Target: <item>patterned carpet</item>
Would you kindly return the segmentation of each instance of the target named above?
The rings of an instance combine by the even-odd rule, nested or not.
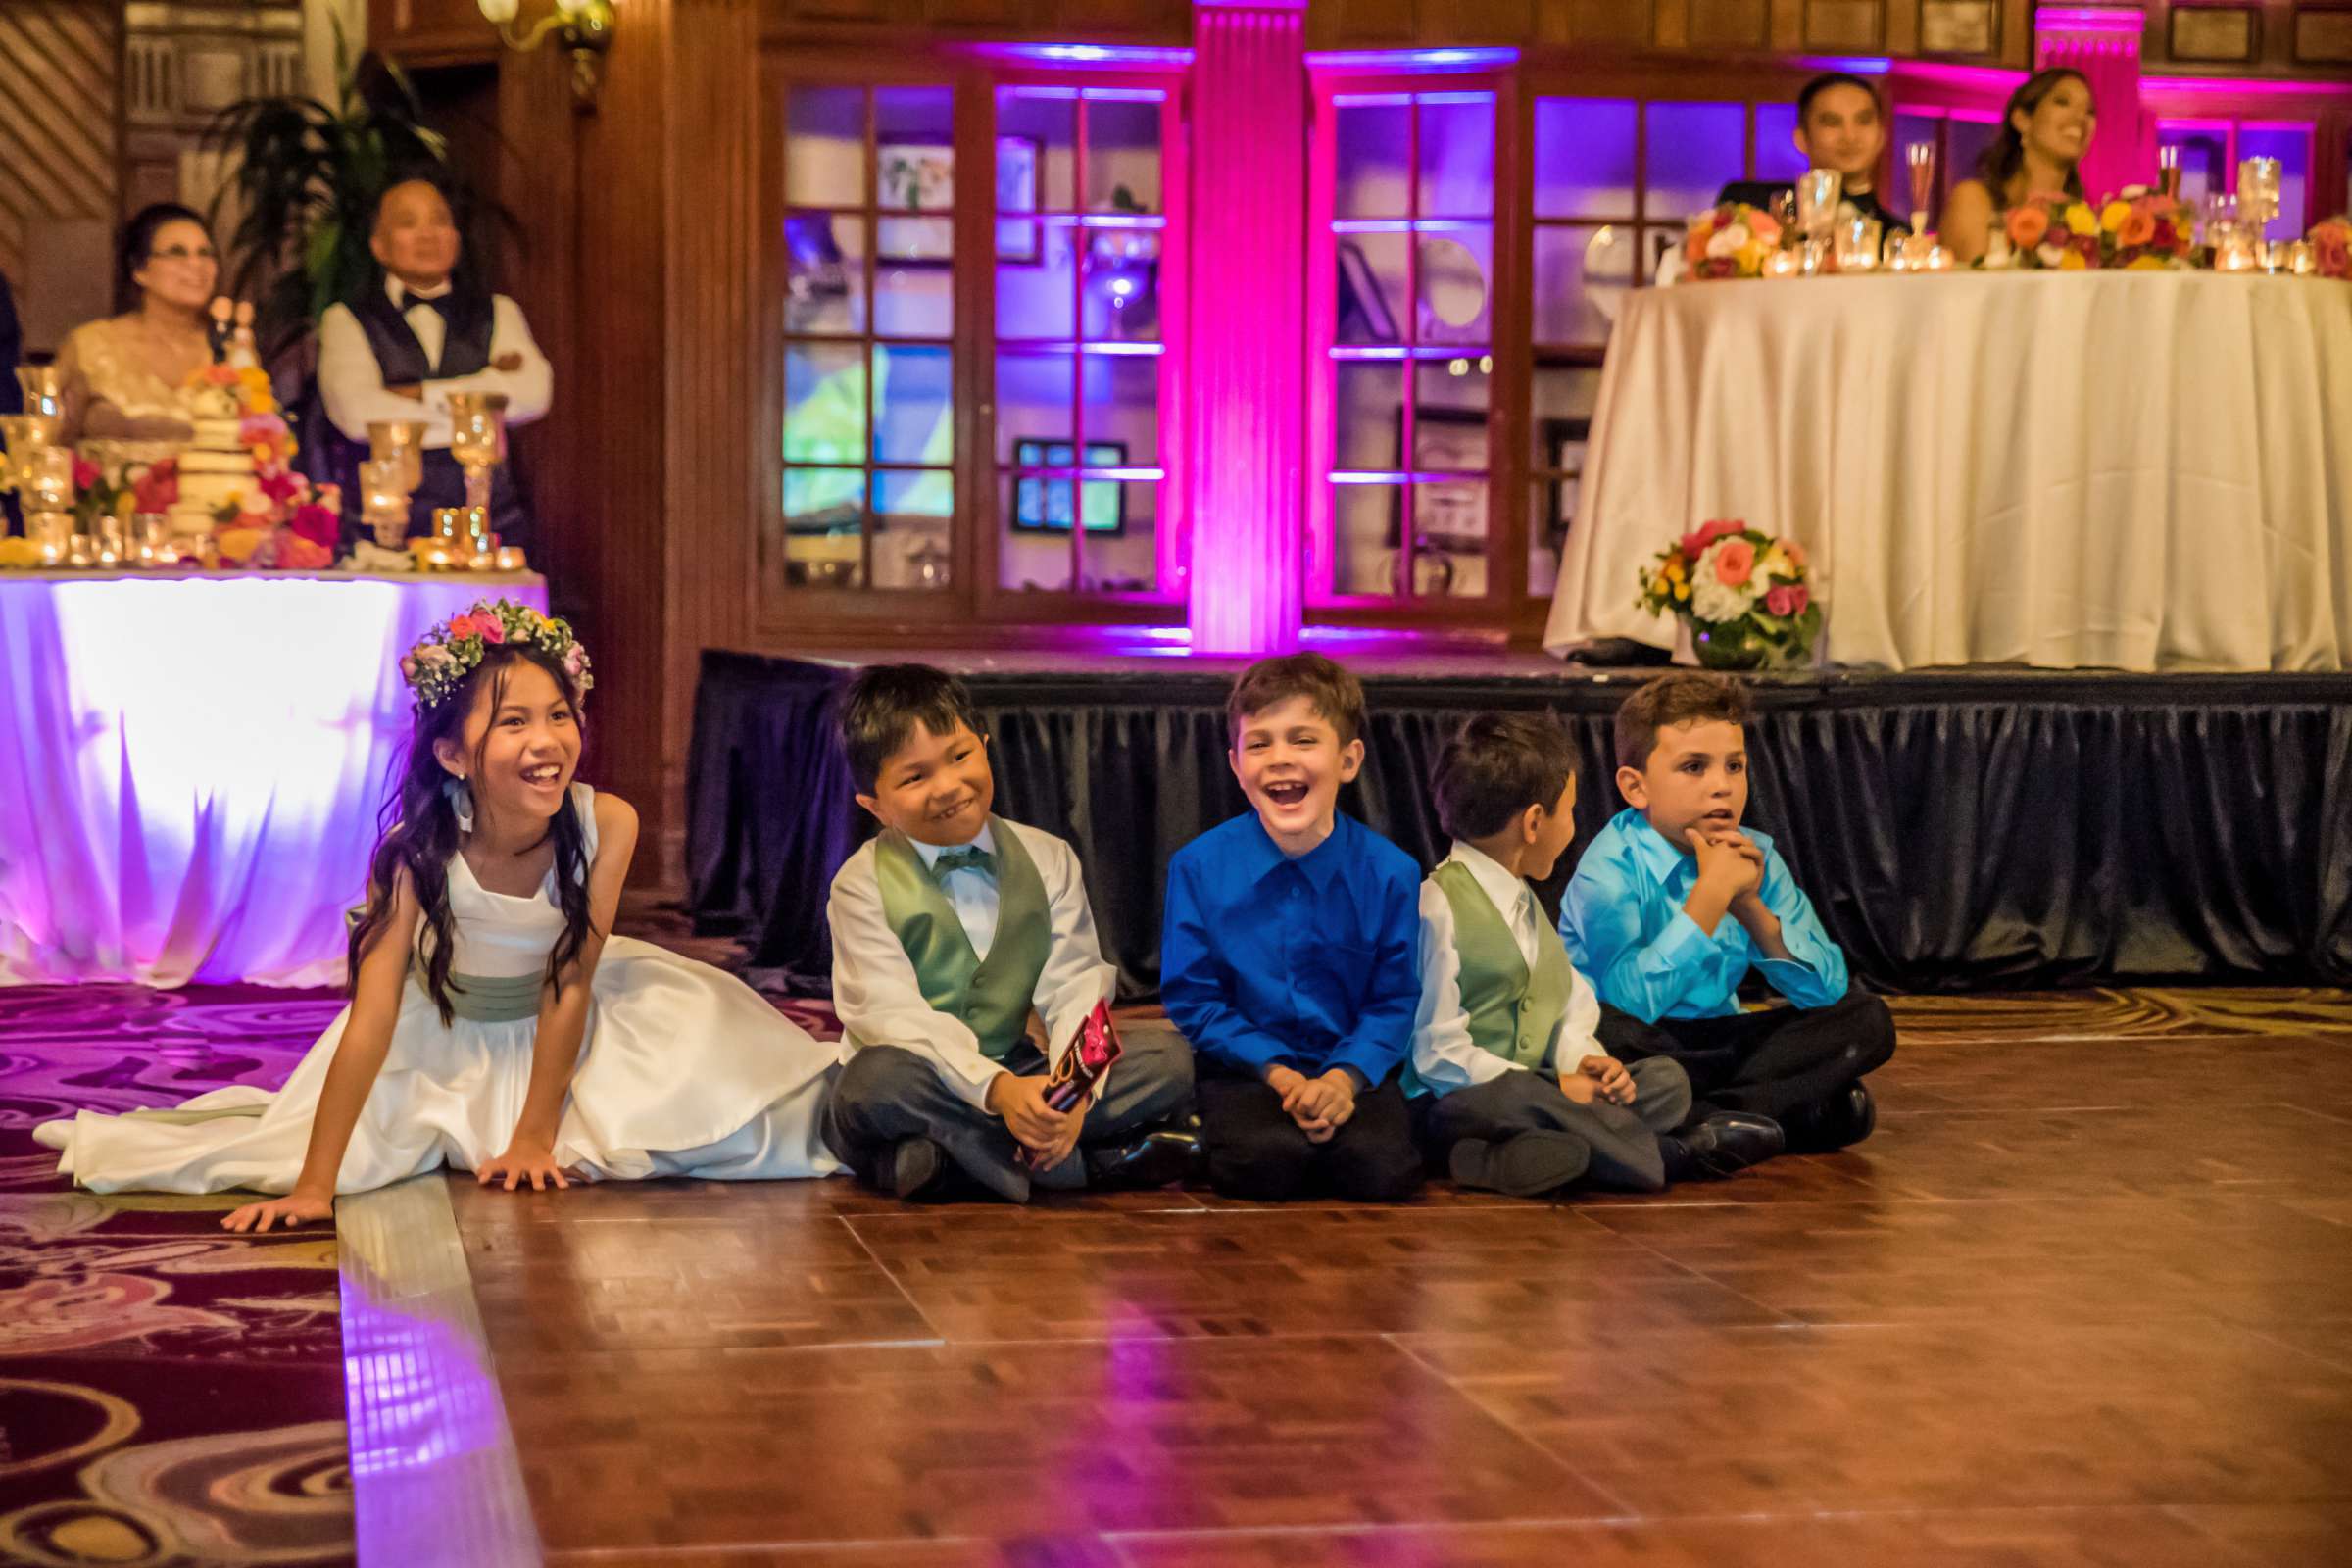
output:
[[[317,1565],[353,1560],[333,1239],[318,1230],[240,1239],[219,1231],[217,1218],[239,1199],[78,1194],[54,1174],[54,1155],[31,1142],[32,1125],[77,1108],[114,1111],[169,1103],[231,1083],[278,1084],[341,1005],[333,994],[205,987],[165,994],[130,986],[0,990],[0,1561],[47,1565]],[[1904,1001],[1895,1004],[1904,1038],[1920,1043],[2167,1041],[2352,1030],[2352,994],[2205,990]],[[837,1032],[822,1003],[779,1004],[814,1033]]]

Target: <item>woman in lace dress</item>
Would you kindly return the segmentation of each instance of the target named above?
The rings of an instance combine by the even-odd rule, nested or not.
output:
[[[141,210],[126,226],[118,260],[116,316],[82,324],[68,336],[57,359],[65,380],[64,439],[71,445],[88,441],[182,442],[193,434],[179,392],[190,375],[213,362],[206,318],[219,280],[219,259],[203,219],[186,207],[161,202]]]

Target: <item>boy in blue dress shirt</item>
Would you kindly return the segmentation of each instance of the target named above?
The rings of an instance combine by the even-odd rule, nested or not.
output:
[[[1257,662],[1241,675],[1228,698],[1230,762],[1252,810],[1208,831],[1177,853],[1169,866],[1161,977],[1166,1012],[1198,1053],[1198,1096],[1210,1183],[1229,1196],[1280,1200],[1322,1187],[1345,1199],[1391,1201],[1414,1196],[1424,1177],[1397,1073],[1410,1042],[1418,1001],[1418,867],[1403,852],[1336,808],[1337,792],[1362,767],[1364,700],[1357,679],[1321,655],[1301,654]]]
[[[1764,1115],[1782,1122],[1791,1152],[1840,1149],[1869,1135],[1876,1111],[1862,1078],[1892,1055],[1895,1031],[1884,1002],[1849,985],[1845,961],[1767,835],[1740,828],[1747,795],[1744,689],[1723,676],[1679,670],[1646,683],[1623,703],[1614,724],[1619,789],[1628,803],[1584,853],[1563,904],[1559,930],[1578,968],[1593,978],[1604,1004],[1598,1037],[1622,1060],[1667,1055],[1683,1065],[1701,1106]],[[1751,966],[1793,1006],[1742,1012],[1736,991]]]

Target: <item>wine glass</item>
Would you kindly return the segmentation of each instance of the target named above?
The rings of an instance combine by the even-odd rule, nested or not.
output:
[[[1794,181],[1798,226],[1805,236],[1808,272],[1818,270],[1822,258],[1828,254],[1830,235],[1836,221],[1842,181],[1838,172],[1812,168]]]
[[[2256,239],[2267,237],[2268,223],[2278,215],[2282,188],[2282,172],[2279,159],[2257,157],[2241,161],[2238,172],[2238,200],[2246,220],[2253,226]]]
[[[421,420],[369,421],[368,428],[371,458],[376,460],[397,459],[401,464],[401,483],[411,493],[421,486],[421,452],[426,423]]]

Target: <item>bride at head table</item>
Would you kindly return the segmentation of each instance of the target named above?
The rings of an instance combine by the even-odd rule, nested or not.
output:
[[[115,316],[79,325],[67,337],[57,359],[64,385],[63,438],[69,445],[103,444],[185,443],[194,432],[180,391],[192,373],[214,363],[207,316],[220,271],[218,255],[203,219],[178,204],[158,203],[141,210],[125,227],[118,257]]]

